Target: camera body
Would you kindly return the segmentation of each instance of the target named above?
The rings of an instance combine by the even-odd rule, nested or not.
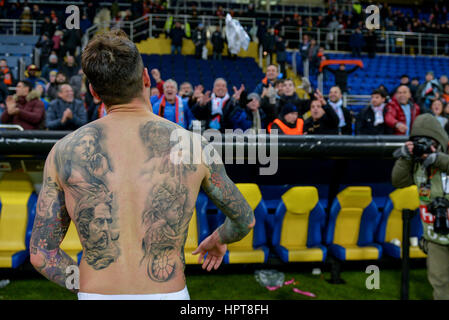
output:
[[[425,154],[429,154],[433,153],[432,149],[431,148],[434,143],[433,139],[426,137],[416,137],[416,138],[412,140],[413,144],[413,154],[412,154],[415,160],[421,160],[422,156]]]
[[[431,214],[435,217],[434,226],[434,232],[443,235],[449,234],[449,222],[448,215],[449,201],[445,198],[441,197],[437,197],[430,203],[428,207]]]

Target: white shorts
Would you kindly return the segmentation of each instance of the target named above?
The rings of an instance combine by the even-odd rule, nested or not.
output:
[[[189,293],[186,286],[183,290],[176,292],[157,294],[142,294],[120,295],[108,295],[88,293],[78,292],[78,300],[190,300]]]

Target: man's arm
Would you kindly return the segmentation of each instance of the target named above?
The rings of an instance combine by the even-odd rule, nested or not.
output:
[[[86,124],[87,122],[87,114],[82,102],[77,100],[78,101],[75,101],[73,116],[74,117],[70,120],[78,127],[80,127]]]
[[[47,159],[44,170],[43,185],[38,200],[35,220],[30,242],[30,260],[33,266],[43,275],[47,278],[65,288],[66,274],[67,267],[77,265],[75,261],[63,251],[60,247],[70,224],[70,218],[66,209],[64,193],[57,180],[56,168],[54,164],[55,150],[54,146]]]
[[[207,271],[218,268],[226,251],[226,244],[239,241],[245,237],[255,225],[255,220],[253,211],[236,186],[227,175],[223,164],[216,152],[210,144],[203,143],[203,148],[205,156],[203,160],[206,165],[206,174],[202,184],[202,188],[213,202],[226,216],[225,222],[213,232],[210,236],[205,239],[193,253],[196,254],[200,253],[199,261],[201,261],[207,252],[207,256],[203,264],[203,269],[207,267]],[[213,150],[215,157],[213,158],[209,155]]]
[[[63,119],[57,117],[57,111],[56,113],[57,105],[57,100],[51,103],[50,103],[49,107],[46,113],[46,124],[47,128],[51,130],[55,130],[60,129],[62,126],[61,120]]]
[[[350,74],[357,70],[359,67],[360,66],[356,65],[352,68],[347,70],[347,74]]]
[[[18,114],[21,119],[26,121],[32,124],[37,124],[41,122],[43,118],[45,113],[45,109],[44,104],[42,101],[37,101],[34,106],[33,110],[32,111],[28,111],[23,109],[20,109]]]

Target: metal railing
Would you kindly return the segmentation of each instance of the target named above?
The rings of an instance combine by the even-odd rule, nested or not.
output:
[[[407,54],[424,55],[436,55],[449,54],[449,35],[443,34],[419,33],[377,30],[374,32],[376,36],[376,53],[393,53],[405,55]],[[318,46],[323,46],[326,50],[345,51],[351,51],[350,40],[353,30],[321,28],[289,27],[284,26],[280,32],[288,42],[289,40],[290,48],[298,48],[303,39],[303,35],[306,34],[315,39],[316,39]],[[364,30],[362,32],[365,38],[368,34],[368,31]],[[366,45],[367,40],[365,40],[365,49]]]
[[[43,20],[32,20],[10,19],[0,19],[0,34],[6,35],[10,35],[15,36],[20,34],[23,35],[31,35],[35,36],[40,34],[40,28],[43,24]]]
[[[24,131],[23,127],[19,125],[4,124],[0,124],[0,129],[14,130],[23,131]]]
[[[102,29],[122,28],[127,33],[132,41],[137,42],[145,39],[149,37],[157,37],[166,30],[164,29],[167,19],[174,15],[168,14],[147,14],[133,21],[126,21],[118,22],[112,21],[108,23],[99,25],[94,25],[87,30],[83,37],[83,48],[91,37]],[[192,33],[198,24],[202,23],[204,26],[206,31],[208,32],[208,27],[213,26],[220,26],[222,29],[225,25],[225,19],[214,16],[201,16],[193,17],[189,15],[184,15],[176,15],[176,21],[179,21],[184,24],[189,23]],[[248,33],[251,28],[256,27],[256,18],[237,18],[243,27],[247,29]]]

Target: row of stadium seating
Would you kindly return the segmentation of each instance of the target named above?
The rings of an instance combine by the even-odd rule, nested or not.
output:
[[[309,186],[298,186],[292,187],[278,198],[274,214],[269,214],[269,208],[273,206],[273,200],[268,200],[266,205],[260,188],[256,184],[236,184],[254,211],[257,225],[242,241],[228,245],[228,251],[224,258],[224,263],[267,263],[270,253],[277,255],[283,262],[324,261],[329,254],[341,261],[350,260],[376,260],[381,258],[383,254],[397,258],[401,258],[401,248],[390,242],[394,239],[402,239],[402,224],[401,213],[403,209],[416,210],[419,204],[416,186],[396,190],[389,195],[383,210],[379,210],[370,186],[349,186],[339,192],[326,214],[327,201],[321,201],[317,188]],[[0,268],[16,268],[25,262],[28,255],[30,237],[36,210],[37,196],[27,175],[22,173],[9,173],[4,175],[0,183]],[[189,229],[185,250],[186,264],[197,264],[197,258],[190,253],[226,218],[218,209],[214,215],[207,212],[212,207],[205,193],[200,193]],[[82,253],[82,246],[72,222],[61,246],[74,260],[80,262]],[[423,232],[418,214],[412,218],[411,236],[419,238]],[[416,247],[411,247],[409,255],[413,258],[421,258],[426,256]]]
[[[369,58],[364,54],[360,59],[363,63],[364,67],[349,75],[348,80],[349,93],[353,95],[358,95],[369,94],[381,84],[385,85],[389,90],[393,90],[400,82],[400,78],[403,74],[407,74],[410,78],[417,77],[422,84],[427,71],[433,70],[437,79],[444,74],[449,75],[449,59],[445,57],[408,56],[396,55],[378,55],[374,58]],[[348,53],[338,53],[333,54],[326,54],[327,58],[331,60],[349,60],[354,59],[352,55]],[[327,77],[322,85],[326,94],[334,84],[334,78],[332,74],[327,73]],[[302,63],[301,56],[297,53],[296,58],[298,72],[302,72]],[[311,84],[317,88],[317,75],[310,77]],[[287,55],[287,62],[291,65],[293,57],[291,51]],[[335,69],[339,66],[331,66]]]
[[[18,62],[20,58],[24,58],[25,65],[31,64],[32,60],[32,55],[33,49],[39,37],[35,36],[24,35],[10,36],[0,35],[0,59],[5,59],[9,67],[12,72],[15,79],[18,79]]]

